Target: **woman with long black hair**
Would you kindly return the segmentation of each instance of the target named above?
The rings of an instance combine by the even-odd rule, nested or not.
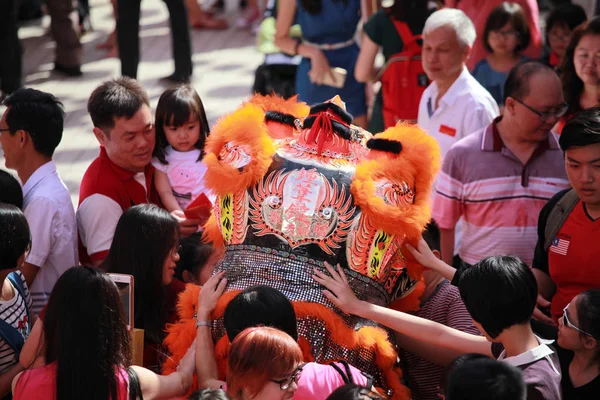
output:
[[[182,360],[177,371],[167,376],[160,376],[142,367],[130,367],[130,342],[118,289],[109,277],[96,268],[82,266],[69,269],[58,279],[52,292],[46,309],[42,340],[46,351],[44,366],[22,372],[13,379],[13,399],[64,400],[77,399],[104,400],[151,399],[169,398],[183,395],[192,384],[195,352],[194,345]]]
[[[132,207],[125,211],[119,220],[109,252],[101,267],[108,272],[134,275],[134,328],[144,329],[145,342],[144,355],[144,366],[156,372],[160,371],[161,360],[164,358],[161,344],[165,336],[165,325],[169,322],[175,322],[175,309],[178,293],[185,289],[185,285],[173,277],[179,256],[179,226],[175,218],[166,211],[154,205],[145,204]]]

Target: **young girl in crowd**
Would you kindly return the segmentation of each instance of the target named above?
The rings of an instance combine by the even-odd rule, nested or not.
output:
[[[499,106],[503,106],[504,102],[503,88],[509,72],[518,62],[525,58],[519,54],[528,47],[530,40],[530,33],[525,14],[522,8],[516,3],[504,2],[492,11],[487,20],[482,40],[484,47],[489,54],[475,66],[472,74],[490,93],[494,98]]]
[[[177,263],[177,267],[175,271],[175,277],[180,280],[186,283],[192,283],[196,285],[202,286],[210,277],[217,263],[224,256],[224,248],[215,248],[210,244],[202,243],[202,233],[199,232],[181,239],[179,253],[180,259]]]
[[[234,400],[278,400],[291,399],[297,389],[303,366],[303,355],[297,342],[286,333],[275,328],[269,327],[251,327],[240,333],[232,342],[228,358],[227,373],[227,391]]]
[[[32,306],[32,300],[22,273],[17,270],[24,264],[31,241],[29,226],[24,214],[14,205],[0,203],[0,281],[2,285],[0,291],[0,318],[3,322],[0,326],[0,399],[9,393],[12,379],[24,368],[19,365],[19,353],[30,332],[32,324],[30,310]]]
[[[181,361],[178,370],[167,376],[161,376],[141,367],[130,367],[130,340],[117,287],[108,276],[95,267],[78,266],[67,270],[57,281],[48,300],[42,338],[46,353],[44,366],[25,371],[15,377],[12,384],[14,400],[58,400],[71,399],[110,400],[169,398],[184,395],[191,385],[193,377],[195,352],[193,346]]]
[[[587,19],[585,11],[580,5],[576,4],[566,3],[552,9],[546,20],[546,37],[547,53],[540,61],[557,70],[562,61],[574,29],[585,22]]]
[[[155,185],[165,208],[169,211],[179,213],[178,217],[184,217],[183,210],[202,193],[206,191],[204,184],[204,177],[206,170],[206,165],[202,162],[204,145],[209,132],[208,122],[202,101],[195,90],[189,84],[166,90],[161,96],[158,102],[155,121],[156,127],[156,143],[152,165],[156,168],[155,177]]]
[[[134,275],[134,328],[144,329],[144,366],[155,371],[160,371],[160,365],[163,359],[162,341],[165,335],[165,324],[176,320],[176,304],[178,294],[185,289],[185,285],[173,277],[179,256],[179,225],[174,217],[166,211],[154,205],[145,204],[132,207],[125,211],[119,220],[109,252],[101,268],[109,272]]]
[[[596,399],[600,390],[600,289],[592,289],[584,292],[575,297],[564,310],[563,316],[559,320],[558,343],[557,350],[563,374],[561,382],[563,395],[563,400],[579,400]]]

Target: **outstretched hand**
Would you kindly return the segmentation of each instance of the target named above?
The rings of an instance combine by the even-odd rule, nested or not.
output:
[[[347,314],[357,314],[357,312],[360,308],[361,302],[355,295],[349,285],[346,277],[341,267],[337,264],[337,271],[329,264],[326,261],[324,264],[330,276],[315,269],[313,277],[316,281],[327,288],[329,290],[323,290],[323,295],[337,307]]]
[[[430,269],[435,270],[436,265],[439,261],[438,257],[436,257],[425,240],[421,237],[416,248],[407,242],[406,247],[416,260],[419,263],[423,266]]]
[[[225,271],[221,271],[208,279],[202,287],[198,299],[198,309],[197,318],[200,320],[204,320],[208,319],[211,313],[217,305],[218,301],[225,289],[227,283],[227,279],[223,278]]]

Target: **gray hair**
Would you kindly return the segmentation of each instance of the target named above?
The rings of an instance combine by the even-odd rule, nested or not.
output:
[[[455,33],[458,41],[462,47],[467,46],[472,47],[477,35],[474,25],[470,18],[461,10],[450,8],[445,8],[435,12],[429,16],[425,23],[423,34],[424,36],[439,28],[444,27],[451,28]]]

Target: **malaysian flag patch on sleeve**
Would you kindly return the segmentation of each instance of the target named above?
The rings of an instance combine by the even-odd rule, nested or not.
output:
[[[549,250],[555,253],[566,256],[569,247],[570,241],[565,239],[563,239],[556,237],[553,241],[551,246],[550,246]]]

